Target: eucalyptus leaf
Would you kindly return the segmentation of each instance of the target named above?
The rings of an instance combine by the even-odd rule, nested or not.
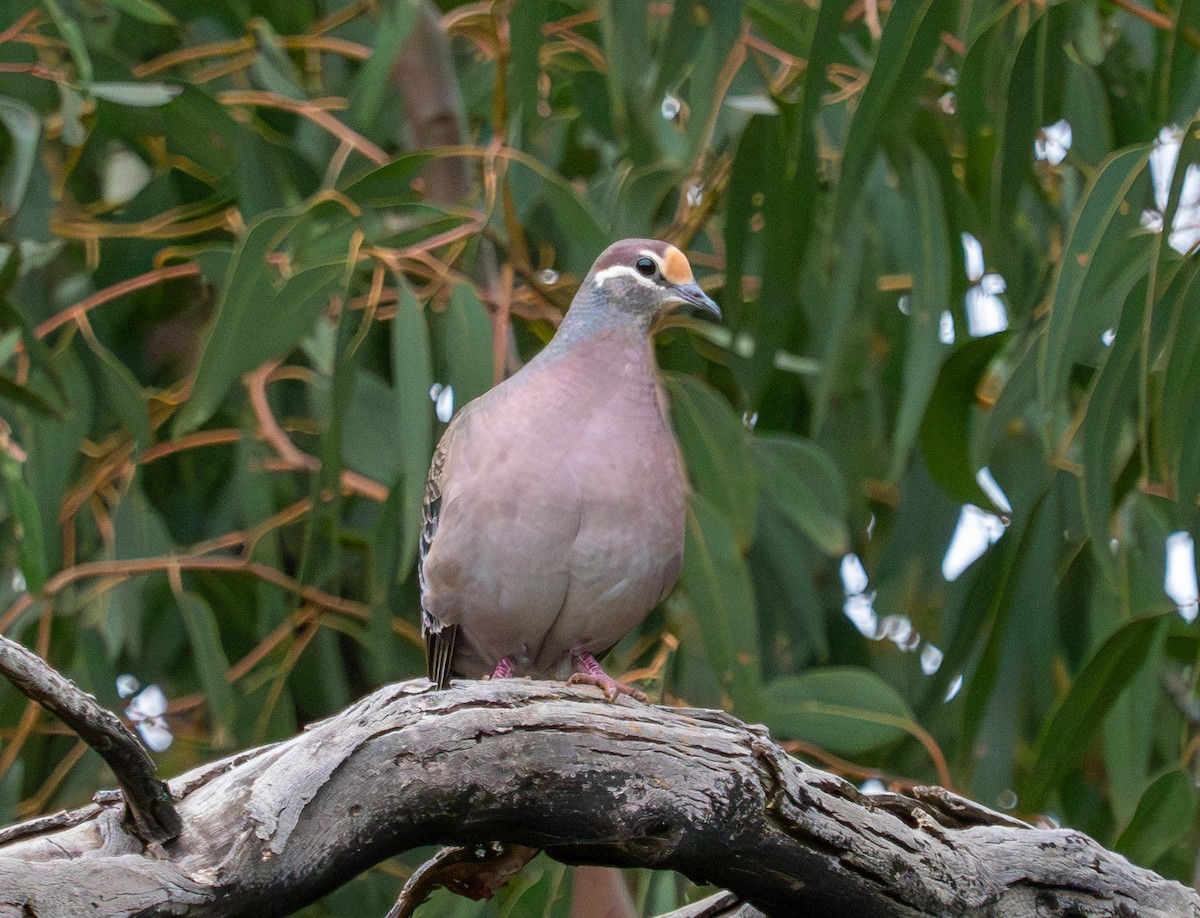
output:
[[[138,107],[152,107],[165,105],[175,99],[182,90],[180,86],[158,82],[137,83],[131,82],[93,82],[87,87],[90,94],[97,98],[123,105]]]
[[[799,739],[839,755],[856,756],[900,740],[917,724],[913,712],[897,692],[870,670],[851,667],[829,667],[809,671],[799,676],[776,679],[766,686],[764,719],[774,735],[782,739]]]

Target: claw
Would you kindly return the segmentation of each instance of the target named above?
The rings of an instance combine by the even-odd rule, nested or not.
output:
[[[577,659],[577,665],[581,668],[568,679],[568,685],[581,684],[593,685],[601,689],[609,702],[613,702],[619,694],[624,694],[643,702],[649,701],[646,694],[636,687],[620,682],[607,674],[590,653],[583,653]]]
[[[506,679],[511,678],[513,671],[512,662],[509,657],[502,657],[497,663],[493,673],[490,679]]]

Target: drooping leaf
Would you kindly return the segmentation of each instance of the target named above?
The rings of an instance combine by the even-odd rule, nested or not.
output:
[[[184,591],[175,598],[191,644],[193,657],[203,690],[210,716],[222,727],[225,735],[217,740],[217,746],[229,743],[235,733],[239,713],[237,701],[226,677],[229,667],[229,662],[221,642],[218,623],[211,607],[199,593]]]
[[[1114,847],[1136,863],[1144,865],[1154,865],[1189,832],[1197,811],[1197,793],[1194,781],[1187,771],[1176,767],[1163,773],[1146,788],[1131,819],[1117,838]]]
[[[896,691],[870,670],[853,667],[828,667],[809,671],[799,676],[776,679],[765,687],[764,718],[773,735],[781,739],[800,739],[839,755],[858,756],[901,739],[916,722],[913,712]]]
[[[1132,424],[1131,409],[1137,398],[1136,359],[1141,346],[1146,294],[1145,285],[1139,284],[1129,296],[1112,346],[1092,385],[1082,431],[1083,468],[1080,480],[1083,497],[1083,511],[1094,554],[1104,575],[1115,583],[1116,573],[1109,545],[1113,507],[1113,483],[1119,468],[1125,464],[1131,447],[1128,431]]]
[[[40,516],[33,494],[24,478],[21,465],[8,451],[0,451],[0,476],[3,480],[9,508],[18,542],[21,570],[28,590],[35,594],[40,592],[45,582],[48,570],[45,548],[45,540]]]
[[[109,0],[112,6],[141,21],[155,25],[176,25],[178,20],[154,0]]]
[[[102,388],[109,402],[125,424],[136,446],[143,449],[152,442],[153,436],[146,398],[141,386],[127,366],[107,348],[91,333],[84,336],[89,348],[96,357]]]
[[[682,582],[695,613],[707,656],[722,689],[732,700],[739,715],[751,720],[761,718],[761,671],[757,616],[749,573],[728,522],[717,508],[700,494],[692,494],[689,500]]]
[[[408,285],[397,278],[399,293],[396,315],[392,322],[390,342],[393,383],[392,417],[400,445],[400,487],[403,493],[401,505],[403,539],[396,574],[403,577],[413,568],[422,521],[422,508],[424,485],[433,449],[432,431],[433,408],[429,395],[433,380],[429,333],[425,311]]]
[[[697,490],[725,517],[739,546],[748,545],[752,529],[757,498],[757,489],[747,445],[746,431],[726,402],[708,387],[691,377],[671,374],[666,381],[670,397],[672,418],[688,470]]]
[[[91,94],[97,98],[123,105],[138,107],[149,107],[165,105],[173,100],[181,91],[180,86],[158,82],[139,83],[135,82],[92,82],[88,88]]]
[[[36,111],[21,101],[0,96],[0,121],[8,135],[11,148],[0,169],[0,203],[6,216],[11,217],[21,209],[36,161],[41,123]]]
[[[972,412],[976,405],[976,388],[992,359],[1008,340],[1005,332],[969,341],[957,349],[941,368],[920,429],[921,447],[930,476],[949,494],[959,500],[995,512],[1000,512],[977,482],[978,464],[973,454]]]
[[[1035,809],[1044,805],[1047,798],[1073,766],[1084,756],[1091,740],[1097,735],[1104,716],[1119,693],[1137,671],[1152,645],[1153,633],[1165,625],[1165,615],[1153,615],[1134,619],[1118,628],[1102,645],[1075,678],[1069,691],[1044,727],[1031,771],[1027,791],[1022,796],[1027,805]]]
[[[413,0],[397,0],[380,6],[376,50],[358,71],[351,93],[351,108],[356,126],[369,126],[378,121],[391,87],[393,68],[398,55],[405,51],[405,42],[421,13],[421,5]]]
[[[446,377],[437,381],[453,387],[455,407],[461,407],[490,389],[493,383],[493,345],[491,320],[487,309],[470,284],[458,284],[453,288],[447,309],[435,318],[438,357]],[[405,299],[409,308],[414,307],[414,299]],[[409,389],[409,395],[415,394],[415,389]]]
[[[1085,352],[1099,353],[1101,331],[1112,326],[1129,291],[1147,269],[1145,255],[1149,237],[1132,234],[1133,222],[1124,203],[1134,183],[1141,177],[1146,165],[1146,148],[1135,148],[1111,155],[1102,165],[1076,215],[1053,284],[1053,304],[1045,344],[1040,388],[1043,407],[1049,409],[1062,390],[1070,364]],[[1106,291],[1115,291],[1115,300],[1104,310],[1095,307]]]
[[[888,17],[868,82],[852,118],[846,138],[838,185],[837,213],[845,214],[862,186],[883,134],[905,111],[921,85],[921,76],[930,64],[943,32],[949,29],[958,5],[954,0],[915,0],[909,3],[897,4]]]
[[[304,219],[305,210],[268,214],[253,226],[238,248],[230,264],[215,319],[203,351],[190,397],[173,424],[176,437],[197,428],[213,414],[229,387],[242,373],[294,346],[308,330],[326,304],[326,298],[343,275],[344,267],[341,263],[323,264],[298,271],[285,281],[279,280],[276,268],[267,260],[285,236]]]
[[[849,550],[850,540],[846,519],[848,500],[844,480],[829,455],[813,442],[792,436],[777,435],[750,439],[751,454],[758,470],[764,500],[769,501],[782,516],[787,519],[829,556],[840,556]]]
[[[896,420],[890,478],[897,480],[906,468],[938,377],[939,366],[946,350],[939,333],[944,314],[950,310],[951,281],[948,230],[941,188],[932,165],[923,152],[915,147],[908,151],[907,167],[903,172],[906,197],[910,199],[917,221],[916,233],[906,237],[915,257],[914,277],[906,351],[903,396]]]

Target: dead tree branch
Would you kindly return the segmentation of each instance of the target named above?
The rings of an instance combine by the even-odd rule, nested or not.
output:
[[[1131,863],[1076,831],[1035,828],[939,789],[865,796],[849,783],[789,758],[764,732],[719,712],[653,707],[624,699],[608,705],[592,690],[516,680],[460,683],[439,694],[419,680],[387,687],[284,743],[252,750],[187,774],[169,783],[185,828],[160,859],[148,858],[111,807],[100,806],[53,826],[43,821],[9,831],[0,853],[0,915],[281,915],[317,898],[383,858],[430,842],[479,846],[494,841],[540,848],[563,862],[674,869],[697,881],[713,883],[772,915],[944,916],[951,915],[1200,916],[1200,896]]]
[[[181,824],[165,784],[156,777],[156,765],[143,744],[114,714],[53,669],[31,651],[0,635],[0,672],[24,694],[58,717],[101,756],[112,770],[122,788],[126,814],[122,822],[141,844],[152,845],[174,839],[181,830]]]

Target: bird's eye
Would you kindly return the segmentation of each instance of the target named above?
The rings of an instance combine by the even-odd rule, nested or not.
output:
[[[657,271],[657,265],[650,257],[641,257],[635,263],[636,270],[642,275],[646,277],[653,277]]]

